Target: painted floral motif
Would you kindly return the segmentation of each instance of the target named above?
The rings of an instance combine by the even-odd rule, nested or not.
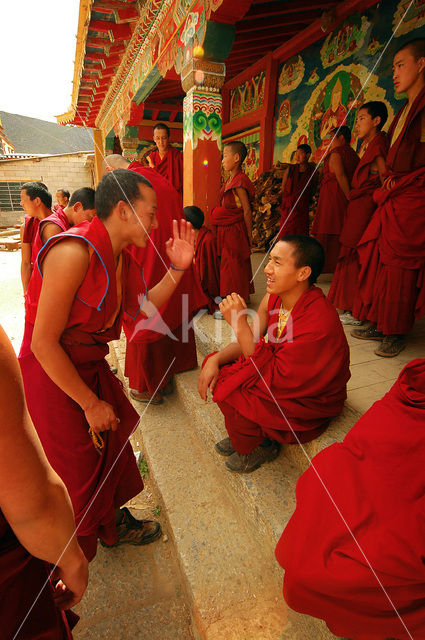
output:
[[[317,83],[319,80],[320,79],[318,74],[317,71],[318,68],[316,66],[310,73],[308,80],[306,80],[305,84],[309,85],[313,85]]]
[[[219,148],[221,148],[222,110],[222,101],[221,96],[199,92],[195,92],[185,97],[183,104],[183,124],[184,144],[190,141],[193,149],[195,149],[199,140],[211,140],[216,141]]]
[[[416,29],[425,25],[425,0],[415,0],[411,5],[411,0],[401,0],[398,5],[393,17],[393,26],[394,30],[397,28],[394,34],[395,37],[399,37],[408,33],[414,29]]]

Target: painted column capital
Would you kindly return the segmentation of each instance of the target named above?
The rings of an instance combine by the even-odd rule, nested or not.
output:
[[[186,94],[193,90],[202,91],[208,93],[219,93],[225,81],[225,64],[222,62],[216,62],[207,60],[200,58],[192,57],[189,61],[183,68],[181,74],[182,87]]]

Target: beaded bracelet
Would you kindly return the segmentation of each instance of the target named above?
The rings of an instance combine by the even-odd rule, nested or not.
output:
[[[188,269],[183,269],[175,267],[173,264],[170,264],[170,268],[173,270],[178,271],[184,271]]]

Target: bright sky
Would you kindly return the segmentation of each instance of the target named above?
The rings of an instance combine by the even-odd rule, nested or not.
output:
[[[55,115],[65,113],[69,108],[71,103],[72,83],[78,22],[79,0],[2,0],[0,11],[1,28],[0,45],[0,110],[50,121],[56,122]]]

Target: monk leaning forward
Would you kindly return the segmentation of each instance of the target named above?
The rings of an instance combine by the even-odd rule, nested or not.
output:
[[[253,330],[248,326],[245,302],[236,294],[230,295],[219,305],[224,317],[236,333],[237,341],[218,352],[208,355],[199,378],[198,387],[201,397],[205,399],[209,388],[224,415],[226,427],[229,437],[216,444],[217,452],[229,457],[226,466],[234,472],[250,472],[278,455],[280,443],[301,443],[314,439],[326,429],[330,420],[341,412],[346,396],[346,384],[350,376],[348,344],[336,311],[314,284],[321,271],[324,260],[323,249],[315,239],[303,236],[287,236],[276,244],[270,254],[270,260],[265,269],[267,276],[267,294],[261,302]],[[262,337],[267,331],[267,341]]]
[[[340,317],[342,324],[363,324],[352,316],[352,310],[358,294],[357,287],[360,268],[357,250],[357,246],[376,208],[376,204],[373,198],[374,191],[381,186],[385,176],[386,168],[385,161],[388,149],[387,137],[381,130],[387,119],[388,115],[386,106],[383,102],[374,101],[363,104],[357,112],[356,131],[358,138],[363,141],[360,153],[361,158],[353,177],[348,199],[349,200],[344,222],[340,237],[341,249],[332,283],[327,298],[339,309],[344,312]]]
[[[132,449],[128,439],[138,424],[139,416],[123,393],[121,383],[112,373],[105,359],[108,349],[107,343],[120,337],[122,316],[126,314],[134,318],[151,305],[159,309],[173,292],[193,258],[193,231],[188,229],[185,221],[181,223],[180,237],[175,223],[174,240],[170,239],[167,247],[172,266],[158,285],[147,293],[139,268],[125,249],[130,243],[145,247],[151,229],[157,226],[155,193],[147,180],[131,171],[119,170],[102,178],[96,193],[97,217],[51,238],[39,253],[37,269],[31,281],[32,299],[38,302],[36,312],[27,316],[25,333],[20,355],[20,362],[30,414],[50,462],[68,489],[75,513],[79,541],[89,561],[95,556],[98,536],[108,547],[120,543],[145,544],[160,536],[159,523],[135,520],[128,509],[118,509],[142,490],[143,485]],[[141,284],[135,300],[129,296],[128,282]]]
[[[350,145],[351,135],[350,129],[345,125],[332,130],[332,141],[324,163],[318,203],[312,227],[311,234],[320,241],[325,251],[325,258],[324,273],[334,273],[340,250],[339,238],[342,228],[347,207],[351,181],[360,158]]]
[[[388,133],[390,146],[386,161],[389,173],[382,188],[375,191],[374,198],[378,206],[358,246],[361,269],[359,279],[359,297],[352,313],[361,320],[371,321],[369,328],[352,330],[352,335],[357,338],[382,341],[374,354],[385,357],[395,357],[405,346],[404,336],[412,329],[415,317],[420,319],[425,313],[425,224],[424,220],[425,200],[425,39],[418,39],[406,44],[394,55],[393,74],[395,87],[398,93],[407,92],[408,100],[396,116]]]

